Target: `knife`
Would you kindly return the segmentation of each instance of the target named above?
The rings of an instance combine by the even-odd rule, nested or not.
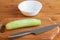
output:
[[[53,25],[46,26],[42,28],[34,30],[27,31],[14,34],[13,34],[9,36],[8,37],[8,38],[12,38],[19,37],[29,34],[37,34],[35,35],[42,33],[50,30],[58,26],[58,24],[51,24]]]

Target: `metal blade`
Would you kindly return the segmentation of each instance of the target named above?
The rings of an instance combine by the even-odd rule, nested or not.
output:
[[[58,26],[57,24],[52,24],[54,25],[46,26],[45,27],[35,30],[33,30],[32,33],[37,34],[45,32],[50,30]]]
[[[19,37],[32,33],[29,31],[24,31],[26,32],[22,32],[10,35],[9,37],[8,35],[8,38],[12,38]]]
[[[39,29],[27,31],[14,34],[13,34],[7,37],[9,38],[13,38],[22,36],[33,33],[35,34],[39,34],[40,33],[45,32],[54,28],[58,26],[57,24],[52,24],[54,25],[47,26]]]

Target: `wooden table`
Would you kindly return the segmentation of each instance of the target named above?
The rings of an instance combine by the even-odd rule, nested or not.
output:
[[[40,14],[33,17],[46,16],[51,17],[53,21],[54,21],[60,25],[60,0],[39,0],[43,5],[43,7],[40,13],[38,13]],[[18,2],[22,2],[22,0],[0,0],[0,21],[5,18],[9,18],[14,17],[12,18],[19,17],[26,17],[21,14],[18,13],[22,13],[18,10],[17,5],[20,3]],[[60,32],[55,38],[54,40],[60,40]]]

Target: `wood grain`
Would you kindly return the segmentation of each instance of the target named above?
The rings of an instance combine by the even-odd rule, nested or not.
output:
[[[32,34],[21,37],[17,38],[14,38],[14,40],[30,40],[28,39],[35,40],[36,39],[39,40],[53,40],[54,37],[58,34],[59,30],[59,26],[51,30],[38,35],[32,35]],[[41,17],[34,17],[32,18],[40,19],[42,22],[43,23],[39,26],[34,27],[24,28],[13,30],[7,30],[2,34],[0,36],[4,38],[12,34],[20,32],[29,30],[33,30],[38,29],[44,27],[48,25],[54,24],[55,23],[50,20],[48,19],[50,18],[43,16],[39,16]],[[5,24],[12,21],[17,20],[19,20],[20,19],[20,20],[25,18],[25,17],[23,18],[6,18],[1,21],[1,22]],[[27,18],[28,17],[26,17],[26,18]],[[46,22],[47,22],[47,23],[46,24]],[[2,36],[3,35],[5,36]],[[35,39],[34,39],[34,38],[35,38]]]
[[[20,17],[25,18],[26,18],[26,16],[22,15],[20,11],[18,10],[17,5],[24,0],[0,0],[0,21],[4,20],[6,18],[22,18]],[[41,16],[43,16],[46,17],[44,16],[51,17],[53,21],[54,21],[60,25],[60,0],[37,0],[40,1],[43,5],[43,7],[39,14],[31,18],[39,18]],[[60,40],[60,32],[55,38],[54,40]],[[30,18],[32,17],[29,17]],[[35,40],[36,40],[36,39],[35,38]],[[28,18],[28,17],[27,17],[27,18]]]

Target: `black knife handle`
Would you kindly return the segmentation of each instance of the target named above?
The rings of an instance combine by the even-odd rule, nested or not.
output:
[[[32,33],[33,32],[28,31],[24,31],[26,32],[23,32],[15,34],[8,36],[8,38],[12,38],[19,37]]]

